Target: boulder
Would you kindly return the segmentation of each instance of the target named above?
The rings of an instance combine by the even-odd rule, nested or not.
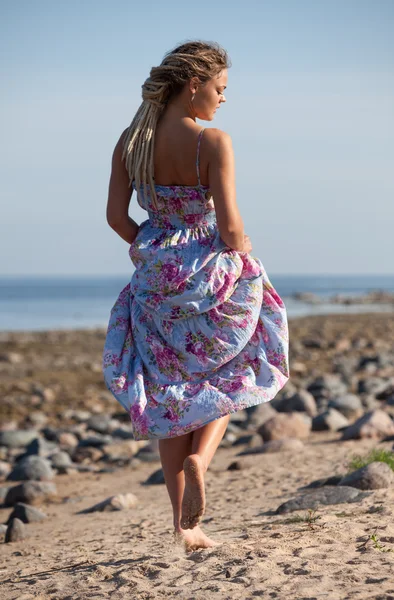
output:
[[[308,416],[307,420],[304,415],[295,412],[293,413],[279,413],[265,422],[263,425],[259,427],[258,432],[262,437],[264,441],[277,440],[288,438],[292,438],[303,439],[307,438],[311,430],[311,420]]]

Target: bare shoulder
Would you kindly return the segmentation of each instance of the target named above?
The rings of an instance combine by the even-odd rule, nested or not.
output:
[[[211,147],[217,150],[219,148],[232,147],[232,140],[230,135],[226,132],[217,128],[206,128],[204,131],[204,137],[206,141],[206,146]]]

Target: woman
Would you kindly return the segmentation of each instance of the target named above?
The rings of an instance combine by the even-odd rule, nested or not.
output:
[[[129,254],[135,268],[131,281],[121,293],[112,310],[104,349],[103,366],[106,385],[130,414],[135,440],[158,439],[163,471],[173,510],[175,533],[182,537],[188,550],[215,545],[198,526],[205,509],[204,475],[225,432],[231,413],[271,400],[288,380],[288,332],[285,306],[270,282],[260,259],[249,256],[252,249],[236,202],[234,158],[230,135],[218,129],[200,127],[195,120],[213,121],[216,111],[224,104],[230,62],[226,52],[216,43],[193,41],[182,44],[166,54],[160,66],[151,69],[150,76],[142,86],[142,102],[131,124],[121,135],[113,153],[107,212],[108,224],[130,245]],[[133,188],[141,207],[147,210],[148,218],[139,225],[127,214]]]

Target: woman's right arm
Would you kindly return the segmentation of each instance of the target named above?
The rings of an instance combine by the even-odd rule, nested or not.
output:
[[[244,251],[244,245],[245,237],[243,221],[238,208],[236,200],[235,173],[234,155],[231,137],[225,132],[215,128],[209,128],[204,133],[204,137],[207,137],[208,157],[209,162],[208,167],[209,187],[212,194],[216,213],[216,217],[220,236],[224,243],[236,251]]]

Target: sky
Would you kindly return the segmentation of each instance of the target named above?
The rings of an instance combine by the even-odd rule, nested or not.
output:
[[[173,0],[140,3],[122,0],[29,0],[0,0],[0,204],[0,275],[122,275],[135,270],[128,256],[128,246],[107,224],[105,215],[112,153],[120,134],[130,123],[141,102],[141,87],[152,66],[160,65],[165,53],[179,44],[192,39],[219,42],[228,52],[233,66],[229,69],[226,102],[212,122],[196,121],[202,126],[220,128],[231,135],[235,154],[237,203],[253,247],[253,255],[260,258],[269,274],[394,274],[394,0],[248,0],[224,4],[203,0],[193,4]],[[132,194],[129,214],[139,223],[147,218]]]

